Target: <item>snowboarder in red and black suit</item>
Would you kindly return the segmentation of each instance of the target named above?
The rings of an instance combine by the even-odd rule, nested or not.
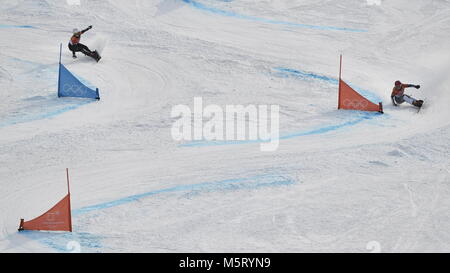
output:
[[[391,98],[394,105],[394,106],[398,106],[398,105],[403,103],[406,102],[410,104],[420,108],[423,104],[423,100],[417,100],[408,95],[404,94],[405,88],[408,88],[413,87],[419,90],[420,86],[421,85],[405,84],[401,83],[400,81],[396,81],[393,90],[391,94]]]
[[[73,58],[77,58],[76,53],[77,52],[81,52],[87,56],[89,56],[97,60],[98,61],[99,60],[99,56],[96,51],[92,51],[85,45],[80,43],[81,35],[88,31],[88,30],[92,29],[92,26],[89,26],[89,27],[81,31],[77,30],[79,29],[74,29],[73,32],[73,36],[72,36],[68,45],[69,49],[71,50],[73,54]]]

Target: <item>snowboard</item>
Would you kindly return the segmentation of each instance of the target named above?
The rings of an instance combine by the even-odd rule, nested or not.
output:
[[[93,57],[98,63],[100,61],[102,57],[100,55],[96,49],[93,53],[94,53],[93,56]]]
[[[90,56],[91,57],[98,62],[100,61],[101,57],[97,50],[95,50],[95,52],[94,50]]]
[[[102,53],[108,42],[108,41],[107,37],[101,36],[97,36],[97,37],[93,43],[92,44],[92,48],[95,48],[94,54],[95,54],[93,58],[98,62],[99,62],[102,57],[101,56]]]

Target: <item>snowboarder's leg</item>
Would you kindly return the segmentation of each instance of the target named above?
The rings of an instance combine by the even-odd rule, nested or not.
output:
[[[92,57],[94,59],[98,62],[101,58],[98,53],[97,51],[91,51],[87,46],[80,44],[79,45],[81,49],[81,52],[88,56]]]
[[[408,95],[403,95],[403,99],[408,103],[417,107],[421,107],[423,103],[423,101],[421,100],[417,100]]]
[[[404,97],[405,96],[395,96],[393,99],[395,100],[395,104],[399,105],[405,102]]]
[[[408,103],[411,104],[415,103],[413,102],[416,101],[415,99],[407,95],[403,95],[403,100]]]
[[[97,52],[98,51],[92,51],[86,46],[82,44],[77,44],[75,45],[69,44],[69,48],[73,53],[73,57],[76,58],[75,52],[81,52],[85,55],[93,58],[98,62],[101,58]]]
[[[93,53],[88,47],[82,44],[78,44],[77,47],[78,45],[78,51],[79,51],[86,55],[87,56],[91,56],[92,58]]]
[[[70,50],[71,50],[73,54],[73,58],[77,58],[76,53],[75,55],[76,51],[76,47],[70,43],[69,42],[68,46]]]

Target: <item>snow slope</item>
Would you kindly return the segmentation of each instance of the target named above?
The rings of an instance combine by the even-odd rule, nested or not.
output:
[[[381,1],[381,5],[369,5],[367,1],[215,0],[81,0],[81,6],[69,6],[66,1],[46,0],[13,0],[0,5],[0,100],[0,252],[68,252],[75,241],[83,252],[367,252],[368,242],[377,242],[383,252],[450,252],[450,158],[449,72],[450,68],[450,4],[448,0]],[[177,143],[170,136],[172,107],[179,104],[192,105],[194,97],[202,97],[205,104],[275,104],[281,106],[280,148],[274,153],[260,152],[258,143],[213,142]],[[65,196],[65,167],[70,167],[74,232],[70,234],[35,232],[16,233],[20,218],[32,219]],[[343,79],[372,99],[384,101],[386,115],[336,110],[339,54],[344,54]],[[64,47],[63,63],[85,82],[100,89],[102,100],[98,102],[75,99],[56,99],[59,43]],[[94,49],[106,44],[99,64],[81,56],[74,61],[65,46],[73,29],[93,24],[94,28],[83,36],[82,41]],[[423,85],[421,90],[407,90],[411,95],[426,99],[426,106],[419,115],[414,108],[403,105],[398,108],[390,107],[390,91],[396,79]]]

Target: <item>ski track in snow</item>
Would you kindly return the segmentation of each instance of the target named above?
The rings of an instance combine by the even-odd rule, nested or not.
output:
[[[72,210],[72,216],[76,218],[96,211],[108,209],[139,201],[143,199],[162,194],[177,193],[182,193],[190,197],[200,194],[206,194],[211,192],[226,191],[254,190],[267,187],[276,187],[293,185],[298,182],[290,178],[277,175],[264,174],[252,177],[244,178],[229,179],[220,181],[199,183],[190,185],[184,185],[163,189],[148,192],[130,196],[99,204]],[[58,252],[71,252],[67,246],[68,242],[74,241],[80,243],[86,251],[95,252],[108,247],[102,244],[106,236],[92,234],[87,232],[59,233],[43,232],[25,231],[20,234],[31,240],[36,241],[53,249]],[[74,230],[83,228],[75,225]]]
[[[306,28],[318,30],[333,31],[358,32],[364,33],[369,31],[368,30],[362,29],[358,29],[342,27],[328,26],[324,26],[305,24],[290,22],[276,20],[263,18],[254,16],[250,16],[236,13],[231,11],[228,11],[208,6],[204,4],[197,1],[191,0],[182,0],[183,2],[188,4],[192,7],[200,10],[205,11],[218,15],[229,17],[257,22],[284,26]]]
[[[46,119],[52,118],[70,111],[75,110],[84,105],[96,102],[96,100],[68,98],[57,98],[57,89],[55,89],[54,94],[47,97],[41,96],[29,97],[22,100],[25,104],[21,107],[28,110],[39,102],[40,106],[37,112],[22,112],[17,114],[13,117],[4,119],[0,122],[0,128]],[[10,58],[14,61],[19,62],[25,71],[25,75],[31,75],[35,71],[48,71],[43,75],[39,73],[39,77],[34,76],[35,82],[49,82],[57,80],[58,76],[58,71],[55,65],[49,65],[16,58]],[[88,81],[78,75],[74,74],[82,83],[91,88],[94,86]],[[52,100],[52,104],[46,104],[44,100]],[[25,102],[31,102],[34,104],[28,104]],[[49,68],[54,66],[56,68]],[[70,104],[67,106],[64,104]]]
[[[323,134],[348,127],[354,126],[362,122],[376,118],[388,118],[389,114],[371,113],[357,111],[353,111],[358,118],[335,124],[324,125],[320,127],[313,129],[299,132],[285,133],[280,136],[277,140],[287,140],[299,137]],[[314,80],[323,81],[337,86],[339,83],[338,79],[310,72],[287,68],[277,67],[273,69],[277,71],[276,76],[285,77],[293,76],[302,80]],[[180,147],[203,147],[210,146],[233,145],[237,145],[261,143],[265,143],[265,140],[251,140],[241,141],[235,140],[237,141],[195,141],[188,143],[180,144]],[[376,94],[356,86],[349,85],[352,87],[374,103],[380,102],[382,100]]]
[[[273,69],[279,73],[274,74],[281,77],[292,76],[304,80],[312,79],[317,80],[323,81],[331,84],[337,87],[339,83],[339,79],[307,71],[289,68],[277,67]],[[349,85],[365,97],[375,103],[381,102],[383,100],[379,96],[372,92],[362,88],[354,85],[348,82]]]
[[[47,112],[37,113],[32,116],[25,116],[13,118],[12,120],[5,120],[0,123],[0,128],[28,122],[51,118],[65,113],[69,111],[75,110],[84,105],[97,102],[93,100],[83,99],[78,99],[78,102],[74,105],[67,106],[60,109],[51,109],[51,106],[44,109]],[[283,134],[278,140],[285,140],[297,137],[321,134],[347,127],[350,127],[358,124],[362,122],[379,116],[378,114],[373,114],[359,113],[360,117],[356,119],[352,119],[342,123],[325,125],[321,127],[306,131],[289,133]],[[278,72],[274,75],[281,77],[292,76],[302,79],[311,80],[317,80],[327,82],[336,85],[338,84],[338,79],[311,72],[288,68],[278,67],[273,69]],[[229,145],[236,145],[260,143],[265,142],[262,140],[251,140],[247,141],[197,141],[190,143],[181,144],[180,147],[193,147],[206,146]],[[356,86],[352,86],[356,90],[373,102],[381,101],[381,99],[373,93],[371,92]],[[14,59],[29,65],[29,70],[38,70],[47,65],[32,62],[15,58]],[[95,89],[91,83],[83,78],[75,74],[75,75],[80,81],[91,89]],[[56,71],[52,71],[55,72],[48,75],[49,78],[56,77]]]

